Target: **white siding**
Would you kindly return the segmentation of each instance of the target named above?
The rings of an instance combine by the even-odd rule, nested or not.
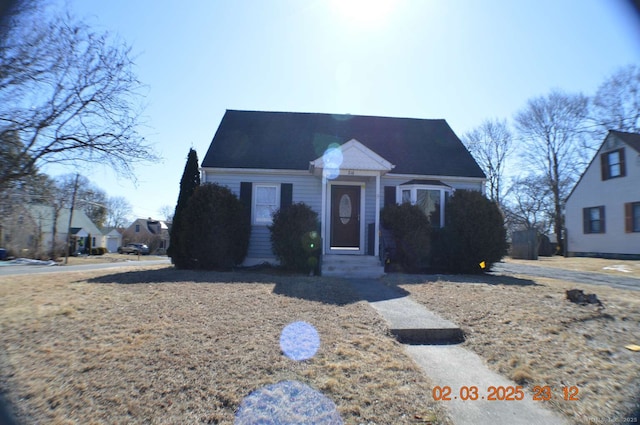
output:
[[[565,211],[565,218],[567,233],[567,250],[570,254],[587,255],[605,255],[609,254],[640,255],[640,233],[625,233],[624,204],[630,202],[640,202],[640,154],[632,148],[621,142],[615,136],[610,135],[586,170],[567,201]],[[626,176],[602,181],[600,155],[601,154],[624,146]],[[593,234],[585,234],[583,226],[583,208],[605,206],[605,233]]]

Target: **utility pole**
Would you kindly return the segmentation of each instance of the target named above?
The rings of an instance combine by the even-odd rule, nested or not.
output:
[[[74,187],[70,212],[68,225],[67,240],[65,256],[65,265],[68,264],[69,250],[70,246],[71,232],[72,220],[76,197],[78,186],[79,175],[80,174],[76,173],[75,181],[74,183]]]

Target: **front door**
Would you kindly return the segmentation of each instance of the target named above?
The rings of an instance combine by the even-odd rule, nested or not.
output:
[[[331,185],[331,232],[330,243],[332,249],[356,250],[360,250],[360,217],[361,187],[350,185]]]

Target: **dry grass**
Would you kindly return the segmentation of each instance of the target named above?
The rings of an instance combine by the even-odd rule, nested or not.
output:
[[[0,375],[3,388],[24,424],[140,424],[233,423],[234,414],[245,396],[266,385],[288,380],[300,381],[320,391],[334,401],[345,423],[407,424],[412,423],[449,423],[441,407],[432,401],[431,384],[403,351],[402,346],[389,337],[384,323],[366,303],[358,301],[343,280],[236,273],[185,272],[158,266],[117,271],[85,272],[0,277]],[[314,325],[321,338],[320,349],[313,358],[298,363],[283,356],[279,344],[280,333],[287,324],[302,320]]]
[[[146,255],[141,255],[139,256],[131,254],[108,253],[100,256],[91,255],[93,256],[80,256],[76,257],[70,256],[68,259],[68,265],[76,265],[93,264],[108,263],[132,261],[144,261],[157,260],[167,258],[166,256]],[[66,258],[62,257],[56,261],[61,264],[64,264]]]
[[[534,266],[560,268],[568,270],[594,272],[627,277],[636,277],[640,278],[640,261],[634,260],[617,260],[598,258],[572,257],[567,258],[559,256],[554,256],[550,257],[539,257],[537,261],[506,258],[505,262],[515,263]]]
[[[398,284],[429,309],[459,324],[466,334],[466,341],[463,345],[483,357],[491,369],[527,386],[531,391],[535,385],[549,385],[553,390],[554,399],[546,403],[564,414],[577,424],[589,424],[589,418],[618,418],[635,416],[640,409],[640,353],[623,348],[629,344],[640,344],[640,294],[635,291],[628,291],[599,286],[581,285],[550,279],[539,278],[492,276],[471,277],[467,276],[387,276],[386,281],[390,284]],[[577,288],[597,294],[607,308],[601,312],[594,306],[580,306],[565,300],[565,289]],[[579,390],[579,401],[563,401],[561,387],[577,386]]]

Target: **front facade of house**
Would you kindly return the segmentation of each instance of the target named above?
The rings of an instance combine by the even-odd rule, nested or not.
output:
[[[324,114],[238,111],[227,111],[201,164],[201,181],[221,184],[229,187],[251,211],[252,231],[246,265],[276,261],[271,249],[270,234],[271,214],[278,208],[302,201],[319,214],[323,256],[343,256],[378,257],[380,246],[380,211],[386,204],[408,202],[420,205],[431,219],[432,225],[444,225],[445,201],[457,188],[484,191],[485,177],[480,168],[444,120],[429,120]]]
[[[640,134],[610,131],[596,155],[585,171],[567,199],[565,213],[567,236],[567,251],[569,256],[591,256],[621,258],[640,258]]]

